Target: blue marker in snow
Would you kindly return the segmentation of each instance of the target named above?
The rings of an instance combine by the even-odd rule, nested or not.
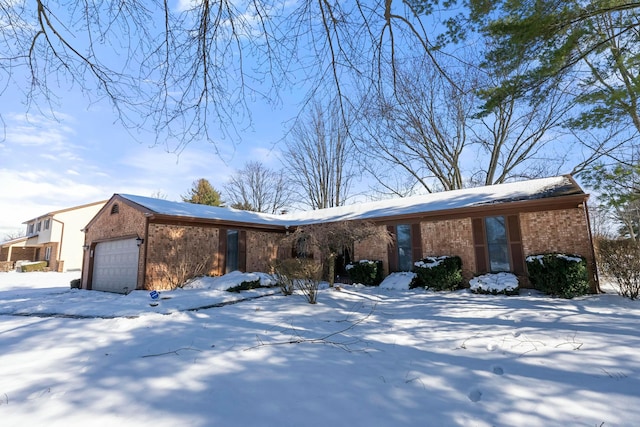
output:
[[[158,300],[159,296],[159,293],[156,291],[154,290],[150,292],[150,296],[153,301]]]

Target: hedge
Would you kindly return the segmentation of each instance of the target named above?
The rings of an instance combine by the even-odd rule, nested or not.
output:
[[[577,255],[567,255],[559,253],[550,253],[528,256],[526,259],[529,279],[534,288],[550,295],[565,298],[571,298],[589,293],[589,282],[586,262],[585,258]]]

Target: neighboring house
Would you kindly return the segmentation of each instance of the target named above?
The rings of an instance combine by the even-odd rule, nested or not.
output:
[[[127,195],[115,194],[85,228],[85,253],[82,280],[82,288],[119,292],[137,289],[169,289],[178,286],[193,273],[220,275],[230,271],[266,271],[275,258],[291,257],[291,248],[279,248],[280,238],[293,228],[306,224],[347,220],[366,220],[387,228],[394,237],[395,244],[390,246],[383,242],[369,241],[356,243],[352,249],[351,259],[383,260],[385,273],[411,270],[414,262],[426,256],[455,255],[462,257],[465,278],[488,272],[511,271],[526,281],[525,256],[549,252],[561,252],[585,256],[590,270],[592,291],[597,292],[597,281],[586,201],[588,197],[571,176],[556,177],[467,189],[282,215],[273,215]]]
[[[24,236],[0,243],[0,271],[9,271],[13,269],[17,261],[34,259],[35,255],[35,248],[25,246],[28,238]]]
[[[107,201],[102,201],[50,212],[24,222],[26,226],[26,236],[0,244],[0,261],[14,262],[19,260],[32,261],[46,261],[50,271],[64,271],[81,270],[83,259],[83,247],[84,237],[83,228],[96,214],[104,205]]]

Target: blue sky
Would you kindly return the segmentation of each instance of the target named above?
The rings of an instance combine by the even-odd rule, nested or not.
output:
[[[240,143],[220,142],[220,156],[213,145],[205,143],[191,143],[178,156],[161,146],[152,147],[153,140],[137,141],[116,122],[110,106],[106,103],[89,104],[80,92],[69,92],[55,109],[58,120],[49,118],[32,108],[28,114],[23,98],[12,89],[2,95],[0,114],[4,122],[6,134],[0,145],[0,241],[7,234],[23,231],[22,222],[54,210],[107,199],[114,193],[124,193],[148,196],[161,192],[170,200],[180,200],[180,195],[186,193],[195,179],[206,178],[219,190],[230,174],[243,166],[245,161],[258,160],[269,167],[280,168],[277,149],[273,145],[283,134],[283,121],[291,116],[293,109],[271,111],[261,105],[255,104],[253,129],[244,133]]]

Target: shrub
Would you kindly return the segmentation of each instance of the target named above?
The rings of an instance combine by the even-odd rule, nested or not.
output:
[[[355,263],[349,264],[346,267],[350,278],[353,283],[359,283],[368,286],[378,286],[382,281],[383,277],[383,266],[382,261],[377,261],[361,260]]]
[[[260,278],[259,278],[255,280],[243,281],[238,285],[231,287],[226,290],[229,292],[237,292],[249,290],[263,287],[261,284]]]
[[[70,288],[75,289],[80,289],[81,287],[81,278],[77,278],[70,281]]]
[[[637,299],[640,295],[640,243],[629,240],[602,240],[598,242],[598,264],[604,274],[610,276],[617,284],[619,289],[618,293],[623,296],[632,299]]]
[[[26,272],[43,271],[45,270],[47,266],[47,262],[45,261],[41,261],[37,262],[33,262],[25,263],[21,264],[20,269],[21,272]]]
[[[417,261],[414,265],[414,271],[416,274],[416,279],[410,284],[410,288],[425,287],[432,290],[441,291],[453,291],[461,288],[463,284],[462,267],[462,261],[460,257],[456,256],[441,256],[437,257],[427,257],[420,261]]]
[[[532,285],[537,289],[547,294],[564,298],[571,298],[586,294],[589,289],[589,283],[586,262],[583,257],[575,255],[568,255],[556,253],[528,256],[526,259],[528,274]]]
[[[519,295],[519,284],[517,276],[511,273],[501,272],[499,273],[491,274],[487,274],[475,277],[470,280],[470,288],[471,292],[481,294],[489,294],[496,295],[500,294],[509,295]]]
[[[295,289],[299,289],[305,296],[310,304],[315,304],[317,301],[317,295],[319,287],[321,272],[321,264],[309,259],[301,259],[295,258],[293,259],[278,260],[274,267],[278,281],[278,285],[285,295],[291,295]]]

